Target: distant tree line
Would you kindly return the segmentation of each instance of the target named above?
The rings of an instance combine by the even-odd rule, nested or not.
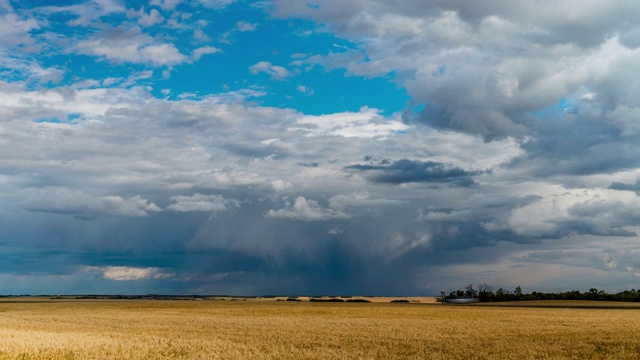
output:
[[[494,291],[493,285],[485,284],[479,284],[476,289],[472,284],[468,284],[463,290],[456,290],[451,292],[446,298],[451,298],[470,297],[477,298],[480,302],[538,300],[590,300],[611,301],[634,302],[640,302],[640,290],[633,289],[611,294],[607,293],[603,290],[599,290],[596,288],[590,288],[589,291],[581,292],[577,290],[554,293],[547,293],[534,291],[530,293],[524,293],[521,287],[517,286],[513,291],[507,290],[500,288]]]

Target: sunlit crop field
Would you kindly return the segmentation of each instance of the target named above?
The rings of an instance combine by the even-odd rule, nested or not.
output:
[[[201,300],[194,301],[90,300],[27,302],[0,302],[0,359],[155,359],[178,358],[209,359],[456,359],[588,358],[640,359],[640,309],[518,308],[514,307],[448,306],[408,303],[321,303],[276,301],[272,300],[227,301]]]

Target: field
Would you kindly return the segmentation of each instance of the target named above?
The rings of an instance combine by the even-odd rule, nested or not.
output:
[[[14,300],[0,300],[0,359],[324,359],[499,359],[554,358],[635,359],[640,357],[640,308],[583,308],[587,303],[548,303],[557,307],[443,306],[434,304],[374,302],[370,303],[322,303],[277,301],[273,299],[239,301],[219,300],[164,301],[160,300]]]

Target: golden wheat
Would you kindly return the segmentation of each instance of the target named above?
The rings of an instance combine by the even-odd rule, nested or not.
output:
[[[255,301],[106,301],[77,300],[19,303],[0,303],[0,359],[326,359],[479,359],[566,358],[637,359],[640,355],[640,309],[513,308],[377,303],[326,303]]]

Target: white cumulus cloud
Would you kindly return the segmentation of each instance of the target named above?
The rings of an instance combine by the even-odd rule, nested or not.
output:
[[[193,50],[191,57],[194,61],[198,61],[203,55],[210,54],[214,54],[222,51],[221,50],[221,49],[211,46],[204,46]]]
[[[249,68],[251,74],[256,75],[260,73],[265,73],[269,75],[271,79],[276,80],[283,80],[287,77],[294,75],[294,74],[285,68],[281,66],[273,65],[272,63],[265,61],[260,61]]]
[[[150,279],[165,279],[173,277],[173,274],[164,272],[163,269],[154,267],[139,267],[117,266],[106,266],[102,267],[88,266],[84,271],[91,273],[102,273],[102,276],[106,279],[117,281],[130,281]]]
[[[236,27],[238,31],[243,32],[253,31],[257,29],[258,25],[259,24],[254,23],[250,23],[245,21],[239,21],[236,23]]]
[[[370,138],[387,136],[399,132],[407,130],[409,127],[398,120],[390,120],[381,116],[378,109],[363,108],[358,112],[348,112],[336,113],[325,115],[308,115],[303,117],[298,123],[308,126],[308,136],[316,136],[329,135],[346,137],[351,138]]]
[[[168,210],[179,212],[206,211],[224,211],[231,205],[238,207],[240,203],[234,200],[225,199],[222,195],[212,194],[214,195],[195,194],[191,196],[172,196],[171,199],[175,203],[167,207]]]
[[[288,205],[286,208],[277,210],[269,210],[266,215],[267,217],[276,218],[283,218],[307,221],[322,221],[332,219],[346,219],[350,217],[344,212],[328,208],[323,208],[317,201],[309,200],[302,196],[298,196],[292,206]]]
[[[156,41],[151,37],[143,32],[138,28],[127,29],[121,28],[114,28],[103,32],[88,40],[83,40],[76,45],[75,49],[78,53],[100,57],[116,63],[128,62],[137,63],[141,63],[158,66],[181,64],[189,59],[184,55],[171,43],[161,43]]]

